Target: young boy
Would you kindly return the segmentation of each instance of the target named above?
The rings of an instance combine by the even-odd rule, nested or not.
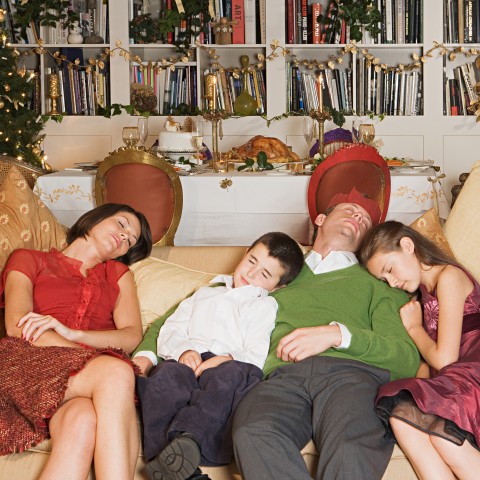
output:
[[[220,465],[230,463],[232,457],[231,422],[236,406],[244,395],[261,380],[263,366],[268,352],[270,335],[274,327],[277,305],[270,292],[291,282],[299,273],[303,265],[303,254],[298,244],[287,234],[271,231],[254,242],[236,268],[233,276],[222,275],[213,279],[211,283],[224,282],[222,286],[202,287],[190,297],[181,302],[176,310],[164,323],[157,338],[157,355],[167,361],[160,363],[148,377],[138,377],[138,393],[141,401],[144,432],[144,453],[147,458],[155,458],[146,466],[150,479],[177,480],[200,477],[199,465]],[[152,356],[143,350],[140,344],[134,358],[140,364],[139,357]]]

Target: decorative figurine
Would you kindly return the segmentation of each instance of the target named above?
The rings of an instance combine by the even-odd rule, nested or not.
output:
[[[215,36],[215,43],[219,45],[227,45],[232,44],[232,40],[233,26],[237,26],[237,21],[229,21],[227,17],[221,17],[218,22],[212,24],[213,32]]]
[[[82,35],[82,27],[80,26],[78,21],[74,21],[71,27],[70,28],[70,33],[67,38],[67,42],[70,44],[80,44],[84,42],[84,39]]]

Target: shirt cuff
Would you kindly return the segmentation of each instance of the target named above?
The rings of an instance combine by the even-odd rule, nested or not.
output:
[[[339,349],[346,349],[350,346],[351,342],[352,336],[347,327],[344,325],[338,322],[331,322],[330,325],[336,325],[340,328],[341,336],[342,339],[340,344],[337,346],[332,348]]]
[[[158,362],[158,358],[157,357],[153,352],[149,351],[140,351],[135,354],[133,358],[135,358],[141,356],[146,357],[152,362],[153,366],[156,366]]]

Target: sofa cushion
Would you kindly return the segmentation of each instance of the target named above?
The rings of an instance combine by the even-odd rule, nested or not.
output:
[[[477,206],[479,201],[480,183],[480,162],[477,162],[473,167],[444,225],[444,230],[450,246],[454,253],[457,260],[473,274],[477,281],[480,281],[480,250],[479,246],[480,232],[480,210]]]
[[[33,192],[29,187],[26,181],[17,168],[13,166],[10,170],[0,188],[0,272],[4,268],[10,253],[16,248],[24,248],[47,251],[54,247],[60,250],[66,247],[66,228],[59,224],[53,215],[45,205]]]
[[[142,325],[145,332],[150,323],[163,314],[172,306],[182,300],[193,291],[202,286],[207,284],[211,279],[215,277],[215,274],[188,269],[178,265],[160,260],[151,256],[130,266],[135,278],[141,311]]]
[[[433,208],[426,212],[409,226],[427,238],[435,244],[445,253],[451,257],[455,258],[454,254],[451,249],[448,241],[443,231],[438,215]]]

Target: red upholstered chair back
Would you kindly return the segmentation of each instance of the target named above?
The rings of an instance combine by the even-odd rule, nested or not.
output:
[[[144,214],[149,222],[152,233],[153,243],[159,245],[173,245],[175,233],[179,223],[183,204],[183,196],[181,183],[175,170],[169,163],[143,150],[131,148],[122,148],[110,154],[101,164],[97,172],[95,189],[97,206],[104,203],[118,203],[127,204]]]
[[[308,207],[312,223],[320,213],[324,213],[331,198],[337,193],[349,193],[354,186],[358,191],[377,202],[382,213],[380,221],[384,221],[388,211],[391,187],[390,171],[385,161],[375,148],[365,145],[356,144],[344,147],[328,157],[317,166],[310,180],[308,190]]]

